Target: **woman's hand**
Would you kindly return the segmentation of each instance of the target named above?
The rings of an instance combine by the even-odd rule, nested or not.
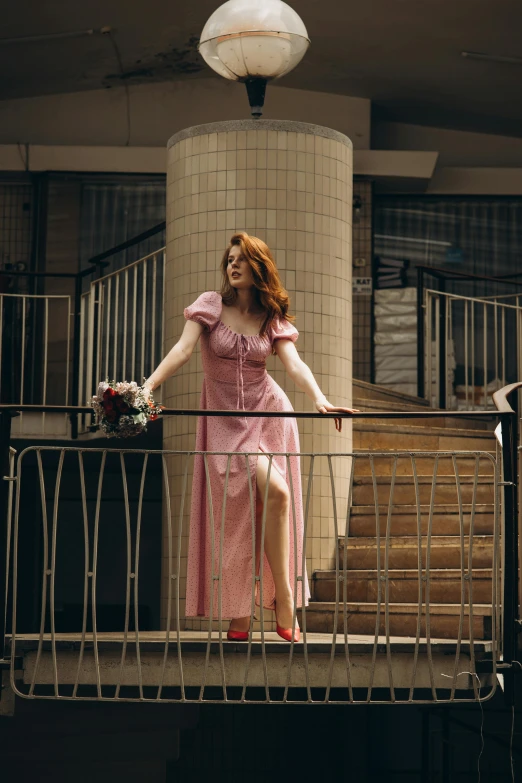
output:
[[[324,414],[329,413],[335,412],[346,413],[354,413],[358,412],[358,409],[353,409],[345,407],[335,406],[332,405],[324,398],[315,401],[316,408],[319,412]],[[341,432],[342,430],[342,418],[334,418],[336,431]]]

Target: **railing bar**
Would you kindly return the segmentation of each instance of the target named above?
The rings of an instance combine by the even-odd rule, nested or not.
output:
[[[488,372],[488,352],[487,313],[487,306],[485,303],[483,306],[483,357],[484,375],[483,379],[484,393],[484,409],[486,410],[488,406],[487,393],[487,387],[488,383],[487,378]]]
[[[151,358],[151,366],[155,367],[156,363],[155,358],[155,342],[156,320],[156,298],[157,276],[157,255],[154,253],[153,260],[152,288],[151,305],[151,344],[150,348]]]
[[[84,467],[83,458],[83,452],[78,449],[78,461],[80,480],[82,511],[83,528],[84,534],[84,578],[83,601],[82,628],[78,664],[72,696],[76,699],[79,682],[80,674],[83,662],[86,635],[87,619],[89,583],[89,565],[90,559],[89,540],[88,517]]]
[[[287,678],[283,698],[283,703],[287,703],[288,692],[290,684],[294,647],[295,642],[294,640],[297,617],[298,585],[298,568],[297,545],[297,527],[294,490],[290,458],[288,453],[286,457],[288,480],[291,499],[291,510],[293,534],[294,583],[293,588],[293,594],[294,600],[292,624],[292,637],[290,645]],[[301,585],[302,589],[301,602],[304,603],[306,592],[303,573],[301,576]]]
[[[148,465],[148,452],[144,456],[138,501],[136,531],[135,559],[134,568],[134,614],[135,626],[136,656],[138,671],[138,680],[140,700],[144,700],[141,663],[141,654],[139,624],[139,614],[138,610],[139,602],[139,564],[143,499],[147,469]]]
[[[47,579],[49,567],[49,552],[48,529],[47,506],[45,485],[41,455],[41,449],[37,448],[36,453],[40,490],[42,517],[43,547],[42,590],[40,622],[40,626],[37,653],[35,664],[29,690],[29,697],[33,696],[41,656],[42,652],[45,629],[45,618],[47,603]],[[22,454],[18,459],[17,514],[16,520],[17,532],[15,540],[16,550],[18,546],[18,523],[19,499],[21,488],[21,466]],[[13,591],[14,607],[16,608],[17,591]],[[17,557],[15,560],[15,570],[14,577],[17,576]]]
[[[115,295],[114,318],[113,339],[114,337],[113,346],[113,378],[117,379],[119,375],[118,370],[118,362],[119,332],[118,316],[119,314],[119,292],[120,274],[115,279]],[[125,377],[122,369],[122,380]]]
[[[409,702],[413,701],[414,691],[417,672],[421,630],[423,602],[423,580],[422,557],[422,523],[420,493],[420,489],[417,468],[417,454],[411,453],[412,474],[414,482],[416,513],[417,537],[417,562],[418,584],[418,604],[416,630],[416,635],[413,659],[411,684],[409,692]]]
[[[2,366],[2,360],[3,340],[3,336],[4,332],[3,328],[4,308],[4,294],[0,294],[0,369]]]
[[[435,373],[435,379],[436,377],[435,386],[436,391],[435,400],[435,404],[438,409],[440,407],[442,389],[440,387],[440,375],[439,371],[440,363],[440,353],[441,349],[440,342],[440,295],[435,300],[435,366],[437,369]]]
[[[263,504],[260,551],[259,580],[260,592],[260,622],[262,663],[265,687],[265,697],[267,702],[270,702],[270,697],[267,666],[265,637],[264,622],[264,602],[263,587],[264,563],[265,551],[264,546],[266,525],[267,505],[268,493],[273,457],[272,453],[268,455],[268,465],[266,483]]]
[[[351,459],[349,484],[347,502],[347,514],[344,538],[343,557],[343,622],[344,644],[348,693],[349,691],[349,701],[353,703],[353,689],[351,679],[351,663],[350,659],[348,635],[347,590],[347,555],[351,514],[351,510],[353,491],[353,486],[356,461],[357,457],[354,454]]]
[[[44,346],[43,369],[43,395],[42,402],[45,406],[47,399],[46,400],[47,387],[47,375],[48,353],[48,300],[47,297],[44,301]],[[46,415],[44,411],[42,414],[42,434],[45,434],[45,419]],[[68,365],[68,359],[67,361],[66,388],[66,395],[69,380]],[[66,404],[68,404],[67,396],[66,398]]]
[[[472,410],[476,409],[475,391],[476,393],[475,368],[475,310],[473,302],[471,304],[471,331],[471,379],[472,401]]]
[[[332,457],[328,454],[328,464],[331,492],[333,512],[335,551],[335,597],[334,620],[333,627],[329,669],[327,679],[327,684],[324,702],[329,702],[335,657],[337,633],[339,608],[339,556],[338,533],[337,505],[332,462]]]
[[[26,299],[27,298],[23,297],[22,302],[22,339],[21,354],[22,352],[21,361],[21,375],[20,398],[20,404],[23,404],[24,383],[25,375],[25,342],[26,320]],[[20,415],[20,423],[22,422],[23,416],[23,412]]]
[[[185,700],[184,677],[182,660],[181,639],[180,614],[180,585],[181,563],[181,552],[184,506],[188,481],[189,455],[187,454],[183,479],[181,500],[180,503],[179,526],[177,548],[177,571],[178,577],[176,581],[176,626],[177,638],[178,662],[180,677],[180,683],[182,700]],[[170,581],[170,572],[169,574],[169,583]]]
[[[66,374],[65,395],[66,405],[69,405],[69,388],[71,380],[70,366],[71,346],[71,334],[74,327],[73,321],[75,314],[72,309],[72,302],[70,296],[68,299],[68,316],[66,352]]]
[[[18,592],[17,588],[18,574],[18,542],[20,501],[21,485],[21,457],[17,459],[16,474],[17,478],[16,485],[15,509],[14,524],[12,530],[13,558],[12,597],[12,651],[10,671],[10,681],[12,689],[16,690],[15,675],[15,661],[17,656],[16,643],[17,601]],[[7,598],[8,576],[9,578],[8,568],[9,562],[10,542],[8,541],[7,555],[6,582],[6,596]],[[6,602],[4,620],[7,616],[7,604]],[[32,684],[34,690],[34,679],[36,675],[34,673]],[[10,472],[14,476],[14,465]],[[44,586],[45,588],[45,567],[44,570]],[[12,504],[12,493],[10,500]],[[8,519],[11,519],[10,513]]]
[[[427,382],[425,392],[425,398],[428,399],[431,406],[433,403],[433,390],[432,367],[432,351],[433,337],[432,333],[433,327],[433,311],[432,313],[433,296],[427,291],[425,292],[426,302],[425,320],[426,328],[426,335],[425,356],[418,358],[418,361],[424,361],[426,365]]]
[[[166,507],[165,511],[168,530],[168,565],[166,569],[168,576],[167,601],[167,612],[165,630],[165,641],[162,665],[156,701],[161,700],[169,648],[172,605],[172,581],[175,576],[177,581],[177,637],[178,659],[180,667],[180,673],[182,692],[182,700],[185,699],[180,645],[181,646],[179,622],[179,591],[180,569],[180,558],[178,558],[178,573],[175,575],[172,572],[172,529],[171,508],[170,491],[166,458],[165,451],[162,454],[162,469]],[[187,452],[184,490],[186,487],[186,479],[188,472],[188,467],[189,455]],[[181,545],[181,536],[178,545],[178,552]]]
[[[506,386],[505,376],[506,378],[506,332],[505,311],[506,310],[502,309],[501,314],[501,342],[502,350],[501,348],[502,370],[502,386]]]
[[[83,392],[82,404],[85,404],[93,393],[92,383],[94,354],[94,340],[96,296],[94,284],[91,284],[88,295],[88,311],[86,331],[87,338],[86,351],[86,380]]]
[[[311,455],[305,507],[303,525],[303,539],[302,562],[302,574],[306,574],[306,546],[311,494],[312,489],[315,459],[315,455]],[[302,600],[302,624],[303,646],[303,654],[307,695],[307,702],[311,704],[312,700],[309,676],[308,653],[307,632],[306,609],[306,601]]]
[[[78,403],[81,404],[84,400],[85,361],[85,350],[86,328],[86,308],[85,295],[82,295],[80,301],[80,329],[79,352],[79,357],[78,361],[79,365],[79,376],[78,387],[79,391],[78,398]],[[85,421],[84,416],[81,420]]]
[[[389,601],[389,565],[390,543],[393,508],[393,501],[396,477],[398,457],[395,454],[393,461],[388,508],[386,527],[385,554],[385,620],[386,652],[391,701],[395,703],[395,691],[393,681],[393,673],[391,655],[390,632]],[[378,588],[380,594],[381,586],[378,582]]]
[[[448,299],[455,300],[466,300],[472,303],[483,304],[485,300],[485,297],[477,298],[479,297],[472,297],[448,293],[449,292],[442,292],[438,290],[434,289],[426,289],[427,293],[437,295],[435,296],[441,295]],[[500,303],[499,306],[508,310],[516,310],[517,306]]]
[[[134,378],[136,375],[136,368],[135,364],[136,360],[136,338],[137,316],[137,307],[138,267],[134,266],[133,296],[132,317],[133,318],[132,325],[132,342],[131,365],[131,374]]]
[[[468,572],[470,576],[468,585],[469,603],[470,663],[470,669],[472,673],[473,689],[475,699],[479,698],[475,675],[476,671],[474,644],[473,613],[473,585],[472,581],[473,567],[473,542],[476,510],[480,460],[480,453],[475,454],[475,465],[473,489],[470,520],[469,535],[468,560]]]
[[[499,379],[499,368],[498,345],[498,305],[495,301],[493,313],[494,311],[494,361],[495,367],[494,374],[495,382],[498,383]]]
[[[142,322],[141,345],[141,366],[140,383],[142,382],[145,375],[145,347],[146,325],[146,319],[147,311],[146,302],[147,280],[147,260],[143,264],[143,280],[142,303]]]
[[[109,374],[110,354],[110,344],[111,330],[110,326],[111,322],[112,296],[112,279],[109,279],[107,286],[107,296],[106,319],[105,353],[105,370],[104,377],[110,380]]]
[[[56,550],[58,519],[59,495],[65,453],[62,449],[60,455],[55,483],[55,491],[53,509],[51,549],[50,599],[50,615],[52,656],[54,687],[54,693],[56,698],[60,697],[59,690],[56,645],[55,612],[55,587],[56,565]]]
[[[211,531],[211,578],[209,594],[209,601],[210,605],[209,609],[208,628],[205,663],[199,697],[198,701],[202,702],[205,688],[209,664],[212,636],[212,628],[214,608],[214,589],[215,547],[215,526],[211,488],[211,484],[209,471],[207,454],[203,453],[203,458],[206,481],[206,485],[208,501],[208,513],[210,521]]]
[[[121,469],[124,498],[126,534],[126,587],[125,608],[124,627],[121,659],[118,678],[116,686],[115,699],[118,699],[123,675],[126,656],[129,628],[130,606],[130,584],[131,578],[130,574],[131,562],[131,540],[130,515],[127,480],[124,455],[124,452],[120,452],[120,465]]]
[[[107,281],[111,278],[120,274],[123,270],[127,270],[134,269],[141,264],[146,261],[154,257],[157,253],[162,252],[160,248],[160,250],[156,250],[140,258],[135,261],[128,264],[122,269],[118,269],[102,277],[98,278],[97,282],[103,282]]]
[[[220,664],[223,694],[223,701],[228,701],[227,696],[227,692],[225,668],[223,644],[223,628],[222,605],[223,558],[224,537],[224,533],[226,521],[226,504],[228,495],[229,477],[231,462],[231,455],[228,455],[223,494],[222,512],[219,545],[218,585],[218,630],[219,644]]]
[[[161,311],[163,314],[165,307],[164,303],[165,279],[166,253],[164,251],[162,257],[162,287],[163,289],[161,307]],[[161,346],[160,350],[162,350],[165,343],[165,324],[166,320],[164,316],[161,319]]]
[[[496,663],[499,652],[497,648],[498,641],[496,636],[500,634],[499,621],[500,615],[498,603],[499,577],[499,573],[500,525],[500,514],[499,516],[500,502],[499,467],[498,461],[488,455],[488,459],[493,462],[494,472],[494,508],[493,513],[494,517],[493,534],[492,581],[492,647],[493,669],[493,677],[496,678]]]
[[[97,330],[96,366],[97,371],[96,374],[96,384],[100,380],[102,380],[101,375],[102,369],[102,343],[103,321],[105,305],[105,291],[100,285],[98,288],[98,307]]]
[[[465,391],[466,407],[469,408],[469,359],[468,342],[469,338],[468,329],[468,324],[469,310],[468,301],[466,300],[464,304],[464,365],[465,387]]]
[[[454,700],[457,681],[463,632],[465,604],[465,543],[464,520],[462,498],[462,491],[456,455],[453,455],[452,461],[456,484],[459,520],[460,567],[461,605],[460,604],[459,624],[452,684],[450,695],[450,700]],[[470,573],[468,578],[472,579],[472,573]]]
[[[253,492],[252,477],[250,467],[249,454],[245,454],[245,464],[248,482],[250,511],[251,519],[252,553],[252,589],[251,602],[250,625],[250,633],[249,631],[245,674],[240,702],[245,702],[249,670],[251,660],[252,640],[255,610],[256,576],[256,512]]]
[[[452,331],[451,299],[446,304],[445,318],[446,322],[444,347],[445,357],[445,375],[443,379],[446,403],[445,406],[447,408],[451,407],[451,392],[449,387],[448,374],[449,376],[448,367],[449,345],[449,338]]]
[[[432,483],[427,531],[426,562],[425,570],[426,576],[425,602],[426,616],[426,633],[427,653],[430,681],[432,694],[434,701],[438,701],[434,678],[433,659],[432,655],[431,640],[430,589],[431,585],[430,576],[430,570],[433,516],[434,512],[437,481],[437,477],[440,453],[436,453],[435,458]]]
[[[95,512],[93,547],[92,581],[91,586],[92,621],[93,631],[93,646],[98,698],[102,696],[100,675],[97,624],[96,600],[98,547],[99,539],[99,525],[103,483],[107,452],[104,448],[102,455],[98,485]]]
[[[128,269],[124,269],[124,300],[123,304],[124,308],[123,323],[123,334],[122,357],[122,377],[124,380],[127,376],[127,369],[126,365],[127,357],[127,342],[128,338],[127,331],[128,305]],[[155,366],[154,356],[151,357],[151,366]],[[132,377],[132,371],[129,376]]]
[[[376,528],[376,546],[377,568],[377,584],[380,585],[381,575],[380,529],[378,489],[373,455],[371,453],[369,457],[374,497],[375,520]],[[379,588],[376,597],[377,601],[376,614],[375,629],[370,676],[367,691],[367,702],[371,702],[371,694],[374,680],[376,664],[376,660],[379,638],[381,607],[381,593]]]

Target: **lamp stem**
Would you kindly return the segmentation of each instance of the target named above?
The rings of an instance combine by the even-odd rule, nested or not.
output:
[[[252,116],[257,119],[262,116],[267,82],[267,79],[257,78],[250,78],[245,81],[246,88]]]

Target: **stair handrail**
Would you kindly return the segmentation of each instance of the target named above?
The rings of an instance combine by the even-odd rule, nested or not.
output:
[[[510,665],[510,670],[506,672],[506,696],[509,704],[514,706],[514,685],[512,672],[515,667],[522,668],[522,654],[518,649],[518,635],[522,630],[520,616],[519,577],[519,526],[518,495],[519,411],[518,390],[522,388],[522,380],[508,385],[493,393],[493,399],[499,413],[500,423],[500,437],[503,473],[502,477],[504,524],[503,534],[504,564],[504,585],[502,606],[503,620],[503,660]]]

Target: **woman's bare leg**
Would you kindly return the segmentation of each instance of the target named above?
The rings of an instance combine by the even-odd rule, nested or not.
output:
[[[263,504],[266,494],[267,478],[268,482],[264,548],[270,567],[274,581],[278,624],[284,628],[291,628],[293,616],[293,594],[289,574],[289,521],[290,497],[287,484],[273,464],[268,478],[269,459],[264,455],[259,455],[256,475],[258,498]]]
[[[256,473],[257,495],[257,511],[256,526],[257,534],[256,551],[259,560],[262,515],[268,479],[268,486],[264,546],[274,581],[277,607],[277,621],[282,628],[291,628],[293,617],[293,595],[289,575],[289,518],[290,498],[287,483],[272,464],[269,480],[268,475],[269,461],[267,455],[259,454]],[[249,629],[250,617],[233,619],[230,624],[230,630],[245,631]]]

